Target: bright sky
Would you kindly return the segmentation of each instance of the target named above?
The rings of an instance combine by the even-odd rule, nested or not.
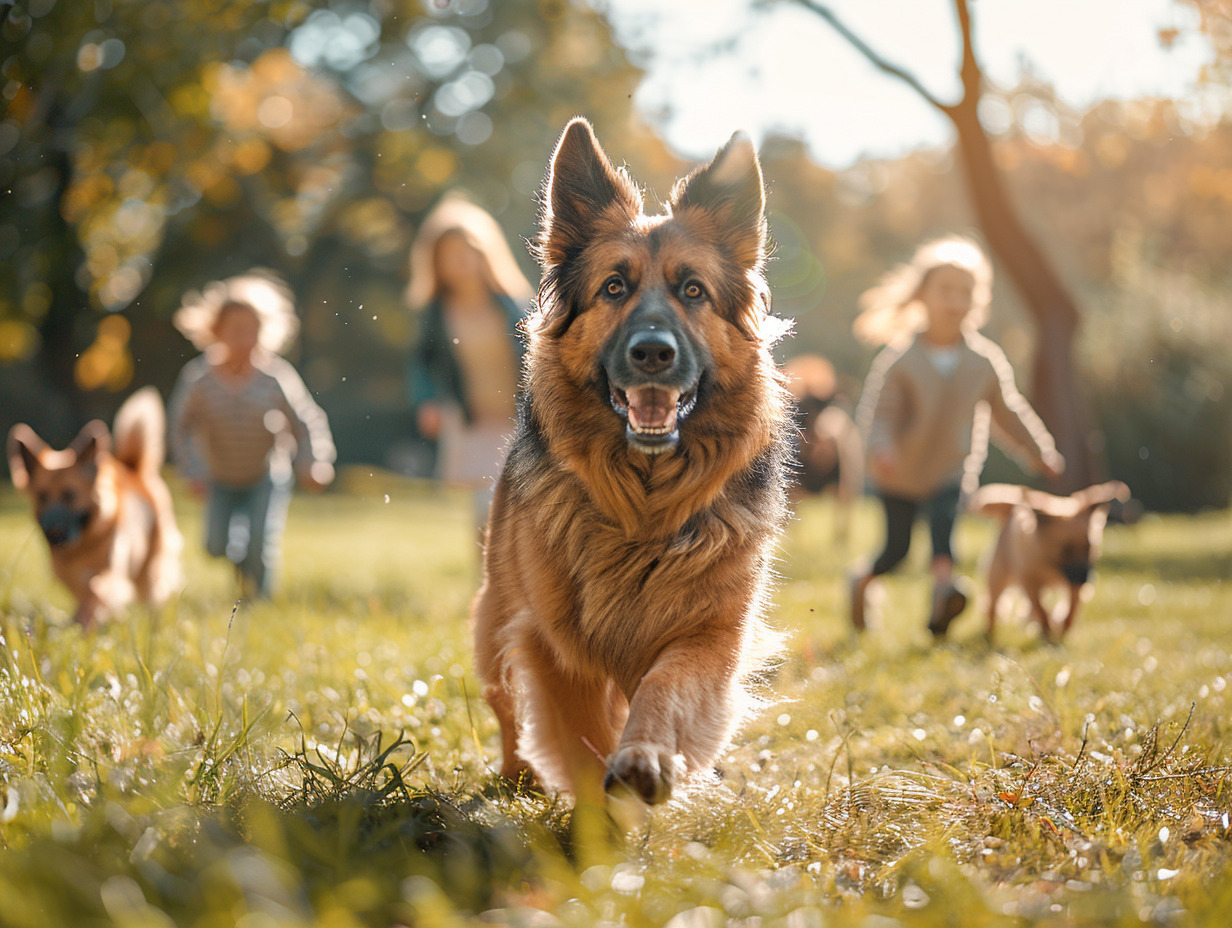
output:
[[[591,0],[607,9],[622,44],[648,53],[633,58],[648,71],[634,101],[682,155],[707,158],[740,127],[759,140],[774,129],[803,137],[816,161],[834,167],[846,166],[864,155],[891,156],[921,145],[945,144],[951,137],[950,125],[907,86],[875,70],[818,16],[788,0],[772,0],[750,17],[750,0]],[[977,54],[987,76],[999,86],[1014,86],[1025,69],[1052,81],[1062,100],[1079,109],[1098,99],[1146,96],[1192,97],[1199,68],[1214,57],[1208,43],[1192,31],[1197,15],[1173,0],[980,0],[972,3]],[[952,0],[833,0],[835,13],[885,58],[908,69],[942,102],[957,100],[960,47]],[[1158,30],[1171,27],[1181,29],[1182,38],[1169,50],[1160,46]],[[738,36],[731,52],[713,54],[709,48]]]

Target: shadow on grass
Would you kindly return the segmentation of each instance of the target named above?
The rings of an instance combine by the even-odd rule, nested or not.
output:
[[[202,810],[186,806],[138,818],[111,802],[86,812],[79,826],[55,829],[0,852],[0,925],[15,926],[114,924],[163,926],[232,924],[246,912],[266,915],[270,924],[312,924],[345,914],[337,924],[412,924],[480,913],[533,878],[533,862],[557,844],[548,827],[529,833],[480,797],[456,803],[443,795],[407,785],[406,777],[424,758],[401,738],[383,749],[378,734],[341,761],[313,748],[287,758],[282,772],[299,781],[295,788],[283,788],[281,797],[254,791],[219,808]]]

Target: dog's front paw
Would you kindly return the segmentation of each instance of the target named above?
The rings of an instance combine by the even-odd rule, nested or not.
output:
[[[604,790],[610,793],[628,791],[650,805],[662,802],[669,798],[673,785],[681,779],[685,770],[683,757],[651,745],[635,745],[619,748],[610,759],[604,781]]]

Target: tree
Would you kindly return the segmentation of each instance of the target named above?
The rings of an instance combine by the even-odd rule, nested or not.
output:
[[[1076,300],[1024,224],[1010,196],[995,159],[991,141],[980,121],[979,109],[986,82],[975,53],[969,0],[954,0],[961,35],[962,55],[960,70],[962,97],[955,103],[946,103],[936,97],[912,74],[884,58],[843,23],[828,6],[815,0],[794,0],[822,18],[878,69],[906,84],[926,102],[948,118],[955,130],[967,187],[979,223],[990,249],[1013,281],[1033,319],[1037,335],[1030,387],[1031,400],[1051,431],[1067,461],[1067,471],[1056,487],[1067,492],[1097,481],[1103,468],[1092,447],[1093,424],[1074,362],[1074,346],[1081,317]]]
[[[190,350],[168,321],[184,290],[261,263],[289,278],[304,316],[299,363],[331,416],[363,422],[402,403],[405,350],[413,328],[401,305],[407,245],[416,223],[444,191],[460,187],[501,219],[512,239],[532,234],[537,188],[556,134],[578,112],[652,161],[666,157],[659,140],[631,119],[631,96],[640,72],[614,44],[593,9],[561,0],[514,4],[480,0],[354,0],[265,0],[239,4],[212,0],[13,0],[0,4],[0,329],[0,434],[19,416],[44,425],[48,439],[65,441],[90,414],[108,415],[132,380],[167,387]]]

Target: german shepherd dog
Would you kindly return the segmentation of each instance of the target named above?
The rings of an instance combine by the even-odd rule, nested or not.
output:
[[[657,804],[689,773],[709,770],[752,703],[748,676],[778,651],[779,639],[763,622],[772,551],[786,514],[784,482],[788,396],[768,349],[788,328],[769,312],[769,294],[762,272],[766,248],[763,182],[750,139],[739,133],[704,167],[677,182],[663,215],[645,216],[641,192],[623,169],[614,169],[584,118],[568,123],[549,162],[536,253],[544,271],[536,310],[528,320],[524,399],[509,456],[497,485],[485,545],[485,577],[472,608],[478,670],[502,731],[504,776],[516,780],[529,768],[542,786],[597,800],[600,785]]]
[[[1062,636],[1071,629],[1084,593],[1088,593],[1092,567],[1098,557],[1110,505],[1114,501],[1127,502],[1131,496],[1128,486],[1118,480],[1094,485],[1064,497],[1017,485],[991,484],[980,488],[972,497],[968,508],[976,513],[1000,519],[1003,523],[988,565],[989,598],[987,635],[993,636],[998,606],[1004,592],[1013,585],[1025,591],[1032,614],[1045,638],[1052,638],[1055,631]],[[1056,627],[1041,601],[1042,590],[1052,587],[1067,589],[1069,596],[1068,608]]]
[[[165,451],[165,413],[156,389],[147,386],[133,394],[121,407],[115,419],[115,449],[111,451],[111,434],[99,419],[87,424],[66,450],[53,450],[25,424],[14,425],[7,439],[8,458],[13,484],[29,497],[36,520],[49,545],[53,571],[79,602],[74,619],[84,627],[107,617],[137,597],[155,608],[179,588],[181,580],[179,556],[183,543],[173,515],[169,490],[159,474]]]

